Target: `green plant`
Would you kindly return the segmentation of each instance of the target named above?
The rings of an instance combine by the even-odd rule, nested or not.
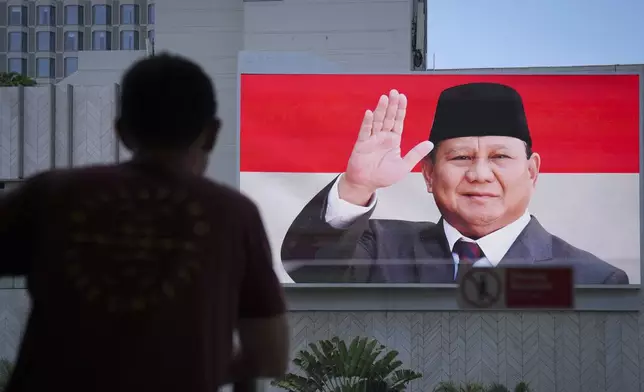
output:
[[[511,392],[509,388],[502,384],[498,383],[493,383],[487,388],[486,392]]]
[[[13,368],[13,363],[6,359],[0,359],[0,392],[4,391],[9,381]]]
[[[5,72],[0,72],[0,87],[30,86],[34,86],[37,84],[35,80],[31,78],[18,73],[13,72],[9,73]]]
[[[290,392],[396,392],[405,390],[409,382],[422,377],[422,374],[406,369],[400,369],[402,362],[396,359],[398,351],[389,351],[375,339],[355,337],[348,346],[336,336],[330,340],[323,340],[315,344],[309,344],[309,350],[299,351],[293,362],[301,371],[303,375],[290,373],[279,379],[274,381],[270,384]]]
[[[528,383],[524,382],[519,382],[515,387],[514,392],[532,392],[531,388],[530,388]]]
[[[477,383],[466,383],[459,386],[451,381],[449,382],[441,382],[432,392],[510,392],[510,389],[504,385],[499,383],[493,383],[487,386]],[[514,387],[514,392],[532,392],[528,384],[524,382],[520,382]]]
[[[486,387],[482,384],[478,383],[468,383],[461,387],[461,388],[460,392],[488,392]]]
[[[441,382],[434,390],[434,392],[488,392],[486,387],[482,384],[476,383],[469,383],[463,384],[459,386],[452,382]]]
[[[441,382],[434,388],[433,392],[460,392],[460,389],[455,383],[451,382]]]

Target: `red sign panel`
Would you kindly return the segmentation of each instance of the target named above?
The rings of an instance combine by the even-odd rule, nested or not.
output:
[[[507,268],[505,271],[505,298],[507,308],[516,308],[527,309],[531,308],[562,309],[574,308],[574,287],[573,272],[572,268],[536,268]]]

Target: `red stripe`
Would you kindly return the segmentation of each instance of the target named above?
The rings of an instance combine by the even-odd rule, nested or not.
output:
[[[542,173],[639,173],[639,77],[635,75],[530,75],[241,75],[241,170],[253,172],[343,172],[364,112],[374,107],[379,96],[394,87],[408,96],[409,107],[403,138],[403,152],[428,137],[439,92],[451,86],[471,82],[500,82],[514,87],[523,97],[535,150],[542,155]]]

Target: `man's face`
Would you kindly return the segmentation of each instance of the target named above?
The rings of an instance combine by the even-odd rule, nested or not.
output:
[[[479,237],[486,235],[511,223],[525,212],[536,184],[541,158],[535,153],[528,159],[524,142],[516,138],[496,136],[468,137],[451,139],[441,142],[435,154],[435,163],[428,161],[424,164],[423,170],[428,192],[433,193],[437,206],[447,221],[465,235]]]

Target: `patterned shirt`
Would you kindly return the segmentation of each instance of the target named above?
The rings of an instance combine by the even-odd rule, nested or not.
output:
[[[252,202],[235,191],[201,177],[182,174],[139,162],[44,173],[33,178],[0,201],[0,247],[5,255],[0,262],[0,275],[26,275],[32,307],[12,380],[7,391],[39,391],[59,387],[69,391],[214,391],[225,381],[231,360],[233,331],[239,318],[272,317],[285,312],[281,288],[272,267],[271,253],[259,212]]]

